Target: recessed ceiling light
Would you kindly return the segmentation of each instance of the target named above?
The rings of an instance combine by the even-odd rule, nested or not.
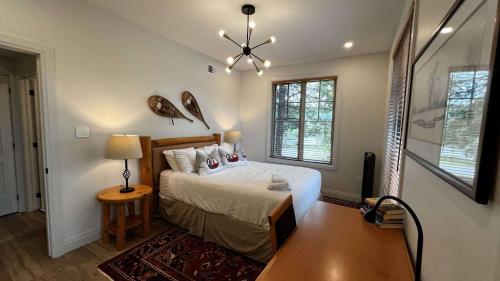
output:
[[[440,33],[445,34],[447,34],[453,32],[453,28],[451,27],[444,27],[440,32]]]
[[[348,49],[352,47],[353,46],[353,42],[351,41],[344,43],[344,48]]]

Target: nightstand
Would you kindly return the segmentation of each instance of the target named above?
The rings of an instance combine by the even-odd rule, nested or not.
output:
[[[106,189],[97,194],[97,200],[102,203],[102,216],[101,239],[102,243],[109,243],[110,238],[109,234],[116,236],[116,247],[119,251],[124,249],[125,245],[125,234],[126,230],[142,225],[142,236],[146,238],[149,234],[150,222],[150,200],[152,193],[152,189],[150,186],[142,185],[134,185],[135,190],[133,192],[125,193],[120,193],[121,186],[117,186]],[[111,205],[116,206],[116,220],[112,221],[110,219],[110,213]],[[135,209],[135,202],[141,200],[141,214],[137,216]],[[128,212],[126,216],[126,208]]]

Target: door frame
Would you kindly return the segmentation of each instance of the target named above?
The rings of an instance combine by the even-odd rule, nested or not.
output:
[[[57,143],[58,130],[55,120],[57,120],[56,95],[55,72],[55,51],[52,47],[36,42],[31,41],[5,34],[0,33],[0,48],[8,49],[14,51],[35,55],[37,58],[37,69],[40,97],[39,102],[40,112],[41,138],[43,142],[41,146],[43,158],[43,162],[48,173],[44,173],[40,176],[45,185],[46,221],[48,251],[48,255],[53,258],[60,256],[64,254],[64,223],[62,193],[59,171],[56,164],[59,158]]]

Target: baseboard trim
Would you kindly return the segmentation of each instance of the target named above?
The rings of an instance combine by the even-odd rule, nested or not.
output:
[[[326,196],[349,201],[354,202],[361,202],[361,197],[359,194],[355,194],[346,192],[339,191],[328,189],[322,189],[320,193]]]
[[[101,226],[91,229],[79,234],[71,236],[65,239],[64,245],[65,253],[67,253],[90,243],[100,238],[100,236]]]

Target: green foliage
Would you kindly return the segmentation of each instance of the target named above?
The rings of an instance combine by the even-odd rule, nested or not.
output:
[[[310,81],[306,83],[305,92],[302,96],[301,89],[301,83],[293,83],[277,85],[275,90],[276,96],[274,112],[275,116],[274,124],[275,130],[274,136],[275,140],[275,149],[281,156],[293,158],[298,158],[299,131],[304,129],[304,145],[303,149],[304,153],[303,157],[305,160],[330,162],[331,152],[333,124],[335,85],[333,80],[323,80],[321,81]],[[304,128],[300,128],[300,117],[304,113]],[[305,106],[301,110],[301,104]]]

